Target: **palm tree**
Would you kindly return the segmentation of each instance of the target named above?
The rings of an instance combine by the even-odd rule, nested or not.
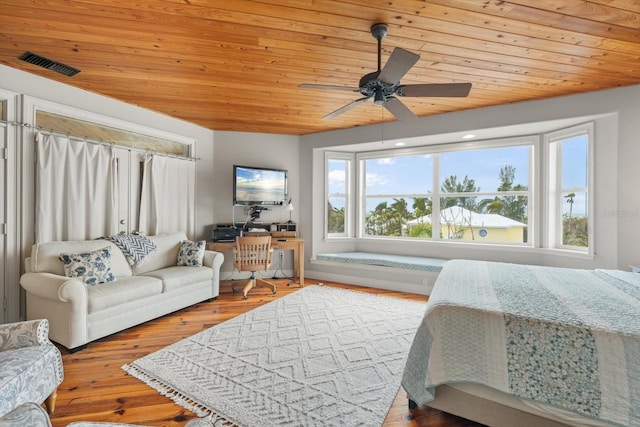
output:
[[[575,193],[569,193],[564,196],[564,197],[569,204],[570,204],[568,217],[569,219],[569,221],[571,221],[572,215],[572,209],[574,202],[575,197],[576,197]]]
[[[494,199],[484,199],[479,203],[479,207],[485,212],[494,214],[498,214],[502,211],[503,207],[503,202],[501,198],[496,196]]]
[[[431,214],[431,200],[427,198],[421,197],[416,197],[412,205],[416,219],[420,222],[422,222],[424,216]]]
[[[575,227],[573,227],[572,212],[575,197],[577,196],[573,192],[565,195],[564,197],[569,205],[569,211],[567,221],[567,229],[566,238],[563,232],[563,238],[566,239],[563,243],[568,244],[572,244],[575,240]]]
[[[465,176],[462,182],[458,182],[456,175],[451,175],[444,180],[441,186],[441,193],[470,193],[479,192],[480,188],[475,185],[475,180],[465,175]],[[460,206],[472,211],[476,211],[478,207],[476,201],[476,197],[466,197],[462,196],[453,198],[449,197],[441,197],[441,209],[442,209],[454,206]]]

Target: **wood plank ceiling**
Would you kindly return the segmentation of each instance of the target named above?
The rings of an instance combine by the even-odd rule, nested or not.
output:
[[[377,69],[377,43],[370,33],[371,24],[382,22],[389,24],[389,33],[383,40],[383,65],[395,46],[420,54],[420,60],[400,82],[404,84],[469,82],[473,85],[468,98],[401,98],[418,117],[428,115],[597,90],[640,83],[640,0],[426,0],[133,0],[0,0],[0,63],[195,123],[210,129],[299,135],[371,124],[395,119],[387,110],[369,101],[329,121],[321,117],[358,98],[358,93],[299,88],[300,83],[357,86],[360,77]],[[70,78],[16,59],[27,50],[82,70]]]

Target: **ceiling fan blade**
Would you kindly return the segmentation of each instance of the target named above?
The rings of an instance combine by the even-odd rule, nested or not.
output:
[[[359,92],[359,88],[357,87],[353,87],[337,86],[331,85],[309,84],[301,84],[297,87],[302,88],[314,89],[333,90],[337,90],[348,91]]]
[[[408,121],[415,120],[418,118],[408,107],[395,97],[387,97],[387,98],[384,104],[384,107],[395,116],[398,120],[403,121]]]
[[[395,93],[399,96],[412,97],[467,97],[471,88],[471,83],[447,83],[445,84],[425,84],[401,85],[397,88]]]
[[[366,97],[358,99],[342,107],[323,117],[323,119],[330,119],[334,118],[339,115],[348,111],[358,105],[362,103],[367,101],[370,97],[371,96],[367,97]]]
[[[380,72],[378,79],[383,82],[389,84],[397,84],[404,75],[412,68],[415,63],[419,60],[420,56],[411,52],[396,47]]]

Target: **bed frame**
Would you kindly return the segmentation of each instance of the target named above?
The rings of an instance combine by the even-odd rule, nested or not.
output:
[[[524,404],[521,400],[501,392],[478,385],[473,385],[475,391],[480,390],[486,394],[486,398],[480,397],[475,393],[468,393],[459,388],[446,385],[441,385],[436,388],[436,398],[425,405],[438,410],[493,427],[511,427],[515,426],[522,427],[563,427],[575,425],[590,426],[610,426],[610,424],[553,408],[554,413],[563,412],[565,416],[571,417],[564,422],[549,418],[555,415],[551,413],[545,413],[531,406]],[[413,400],[407,399],[410,412],[418,408],[417,404]],[[542,408],[545,406],[539,403],[538,407]]]

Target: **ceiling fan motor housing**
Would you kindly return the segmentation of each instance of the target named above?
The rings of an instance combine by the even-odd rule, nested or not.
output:
[[[378,79],[380,71],[376,71],[365,75],[359,80],[359,90],[362,95],[368,97],[376,95],[375,104],[384,104],[385,97],[392,95],[396,92],[397,85],[385,83]]]

